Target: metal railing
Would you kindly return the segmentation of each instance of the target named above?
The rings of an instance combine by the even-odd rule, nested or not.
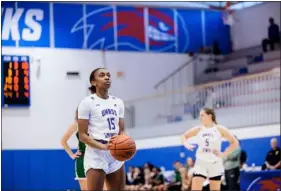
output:
[[[239,127],[257,125],[261,125],[273,123],[280,123],[280,68],[278,68],[270,71],[257,74],[234,78],[234,79],[200,85],[192,87],[188,87],[177,91],[171,91],[164,94],[158,94],[139,99],[129,101],[125,104],[132,109],[130,109],[131,113],[127,113],[128,116],[133,116],[134,120],[131,120],[131,124],[128,124],[128,127],[136,127],[147,126],[147,127],[182,121],[192,121],[197,120],[199,112],[202,107],[210,107],[215,109],[219,121],[229,127]]]
[[[180,71],[181,71],[187,66],[190,64],[195,60],[196,60],[197,56],[195,56],[189,60],[184,64],[182,65],[178,68],[165,77],[156,84],[155,84],[154,88],[156,89],[158,88],[166,82],[171,79],[176,75],[180,73]]]
[[[168,92],[177,90],[192,84],[194,83],[194,76],[190,75],[190,71],[193,71],[194,62],[198,56],[196,55],[192,57],[190,57],[190,58],[187,62],[182,65],[175,70],[173,71],[164,78],[154,85],[155,93],[160,94],[164,93],[164,94]]]

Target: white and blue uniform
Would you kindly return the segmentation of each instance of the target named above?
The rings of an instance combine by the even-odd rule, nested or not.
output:
[[[200,175],[205,177],[206,178],[210,178],[217,177],[222,175],[224,171],[222,159],[214,154],[213,152],[214,150],[221,151],[221,149],[222,137],[220,132],[217,128],[217,125],[212,126],[214,127],[207,128],[203,126],[200,126],[200,130],[197,135],[198,147],[196,154],[196,162],[194,168],[194,175]]]
[[[108,99],[103,99],[99,97],[95,93],[83,99],[78,108],[78,119],[89,119],[88,133],[91,138],[96,140],[102,143],[107,143],[112,136],[119,134],[119,118],[124,118],[125,109],[124,108],[124,103],[122,100],[110,95]],[[103,169],[107,175],[116,171],[121,168],[124,162],[118,161],[111,156],[110,151],[101,150],[93,148],[87,145],[84,158],[84,164],[85,174],[90,168],[97,169]]]

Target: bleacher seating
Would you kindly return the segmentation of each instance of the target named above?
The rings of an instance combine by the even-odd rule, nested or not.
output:
[[[157,97],[136,102],[134,104],[136,114],[135,126],[142,127],[148,126],[152,124],[161,126],[165,124],[185,121],[186,124],[195,124],[199,116],[199,112],[202,107],[210,107],[215,109],[218,117],[222,123],[226,123],[231,127],[237,127],[275,123],[280,122],[280,67],[277,69],[263,73],[240,77],[225,81],[212,83],[196,86],[181,92],[169,94]]]
[[[263,54],[263,59],[266,61],[275,60],[276,59],[280,59],[280,50],[276,50],[274,51],[268,52]]]
[[[247,67],[248,63],[248,59],[244,57],[240,58],[234,59],[233,60],[229,60],[224,62],[220,62],[214,66],[216,67],[220,70],[219,71],[227,69],[230,69],[243,67]],[[213,65],[212,67],[214,67]]]
[[[212,81],[217,81],[230,79],[237,76],[262,72],[271,69],[275,67],[280,67],[280,50],[277,50],[265,53],[260,53],[256,47],[251,52],[249,49],[247,54],[241,54],[243,53],[238,54],[232,53],[236,56],[225,56],[225,59],[215,64],[208,64],[205,69],[205,72],[200,75],[202,76],[197,77],[197,83],[206,83]],[[241,55],[243,57],[237,57]]]
[[[224,61],[238,59],[236,58],[247,57],[250,55],[257,55],[262,54],[262,47],[260,46],[254,46],[256,47],[244,48],[246,49],[237,50],[224,57]]]

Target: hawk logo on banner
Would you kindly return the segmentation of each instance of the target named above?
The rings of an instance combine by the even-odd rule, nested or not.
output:
[[[149,38],[149,42],[150,48],[155,49],[153,48],[159,49],[159,47],[163,48],[164,49],[171,48],[175,49],[176,37],[175,32],[176,34],[174,19],[173,20],[174,15],[172,10],[166,10],[166,12],[163,11],[165,10],[153,9],[149,9],[149,24],[147,29],[147,33]]]
[[[280,177],[270,178],[271,179],[266,178],[262,178],[260,177],[256,179],[252,181],[252,182],[248,188],[247,190],[250,191],[258,190],[263,191],[276,191],[280,190]]]
[[[111,6],[100,6],[97,5],[93,6],[87,6],[86,13],[86,15],[81,17],[73,26],[70,33],[74,33],[80,31],[85,31],[85,39],[83,44],[83,48],[91,49],[112,50],[114,49],[114,27],[106,27],[107,24],[113,22],[113,7]]]
[[[176,10],[168,9],[160,9],[148,8],[148,22],[147,33],[149,40],[149,50],[152,50],[160,52],[170,51],[175,52],[185,52],[189,44],[188,33],[186,25],[180,15]],[[178,46],[179,40],[179,36],[183,40],[184,46],[182,50],[179,50]],[[179,28],[183,29],[183,33],[178,33]]]
[[[73,33],[82,30],[86,30],[86,39],[83,46],[84,48],[95,49],[112,50],[110,49],[126,50],[130,49],[140,51],[150,50],[152,51],[163,52],[167,51],[172,52],[185,52],[189,45],[189,39],[186,25],[182,17],[178,14],[176,10],[166,9],[149,9],[146,16],[144,8],[126,7],[116,7],[115,11],[113,6],[107,7],[99,7],[95,6],[91,8],[87,8],[87,14],[73,25],[71,32]],[[177,47],[179,36],[181,40],[181,44],[185,44],[180,48]],[[176,32],[179,28],[182,32],[180,33]],[[110,36],[113,38],[105,38]],[[116,10],[116,15],[113,14]],[[145,40],[147,36],[148,41]],[[86,25],[84,24],[86,19]],[[114,29],[116,33],[114,34]]]
[[[140,51],[145,51],[145,33],[144,10],[143,8],[127,7],[117,7],[116,10],[116,34],[117,40],[116,48],[119,50],[128,50],[128,49]],[[105,29],[114,27],[115,23],[112,21],[104,26],[103,28]],[[108,13],[107,16],[113,16],[113,11],[112,13]]]

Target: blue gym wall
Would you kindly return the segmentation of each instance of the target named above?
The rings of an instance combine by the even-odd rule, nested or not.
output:
[[[75,189],[79,189],[79,185],[74,179],[74,163],[63,150],[4,150],[2,153],[2,190],[56,190]],[[146,162],[152,163],[158,166],[162,166],[166,168],[166,170],[173,170],[172,163],[176,160],[184,161],[186,157],[182,159],[179,155],[180,152],[185,152],[186,156],[190,156],[194,158],[194,152],[189,152],[181,146],[174,147],[170,147],[153,149],[148,149],[138,150],[134,158],[126,163],[126,168],[131,165],[133,166],[142,165]],[[267,137],[265,138],[249,139],[241,140],[242,147],[246,152],[248,156],[247,164],[250,165],[254,163],[257,165],[262,165],[265,159],[266,153],[270,150],[270,146],[269,142],[272,137]],[[224,148],[228,145],[224,141],[223,148]],[[277,137],[279,144],[280,142],[280,136]]]
[[[190,9],[150,8],[123,6],[116,6],[83,4],[51,3],[27,2],[3,2],[2,5],[2,37],[2,45],[6,47],[32,47],[84,49],[126,51],[141,51],[182,53],[196,51],[202,46],[211,46],[214,40],[218,41],[223,53],[230,53],[230,30],[229,26],[223,24],[221,11]],[[7,23],[12,22],[9,14],[12,10],[13,23],[19,26],[13,28]],[[41,13],[44,18],[39,18]],[[25,11],[21,13],[20,9]],[[36,38],[36,34],[40,36]],[[28,30],[29,35],[26,35]]]

